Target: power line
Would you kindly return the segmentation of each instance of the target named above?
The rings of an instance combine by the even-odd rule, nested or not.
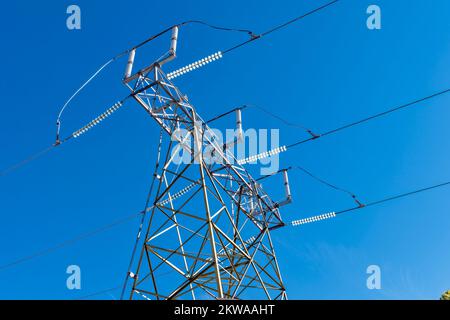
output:
[[[340,0],[334,0],[322,6],[316,8],[310,11],[292,19],[286,22],[276,26],[258,35],[254,36],[250,39],[223,51],[223,55],[237,49],[252,42],[262,38],[263,37],[279,30],[288,26],[289,25],[294,23],[305,18],[326,8],[338,2]]]
[[[285,124],[285,125],[303,130],[312,136],[312,138],[318,137],[317,136],[312,130],[301,124],[292,122],[287,120],[284,118],[260,106],[256,105],[246,105],[243,107],[248,107],[255,108],[280,121]]]
[[[318,139],[325,136],[331,135],[358,125],[362,124],[380,117],[388,115],[392,113],[415,105],[420,103],[434,98],[445,94],[450,92],[450,88],[422,98],[407,103],[387,110],[348,124],[342,126],[328,131],[319,135],[293,143],[287,146],[288,149],[292,148],[310,141]]]
[[[118,286],[104,290],[103,290],[90,294],[80,297],[79,297],[73,300],[83,300],[94,297],[107,293],[109,293],[120,289],[121,288],[121,284],[120,286]]]
[[[246,104],[239,107],[234,108],[221,114],[216,116],[205,122],[207,125],[238,110],[243,110],[249,108],[254,108],[259,110],[265,113],[273,118],[278,120],[285,124],[285,125],[303,130],[309,134],[313,137],[317,136],[312,130],[301,124],[291,122],[280,116],[260,106],[251,104]]]
[[[133,214],[125,217],[119,220],[105,225],[101,227],[85,233],[83,233],[63,242],[56,245],[32,254],[16,260],[7,264],[0,266],[0,271],[42,256],[46,255],[63,248],[74,244],[85,239],[89,238],[106,231],[117,226],[125,223],[140,215],[142,215],[141,223],[139,229],[136,242],[139,240],[143,225],[143,222],[145,218],[145,214],[153,207],[148,207],[149,198],[146,203],[146,209],[138,214]],[[161,146],[162,132],[160,134],[160,144],[158,148],[158,159],[159,155]],[[152,185],[150,190],[152,190],[155,177],[157,176],[153,175]],[[130,264],[132,264],[135,250],[134,248]]]
[[[116,60],[119,56],[118,56],[111,59],[104,64],[97,70],[94,73],[87,81],[83,83],[81,87],[77,89],[74,93],[65,103],[61,109],[58,115],[56,123],[56,140],[57,144],[59,141],[60,129],[61,121],[61,117],[63,113],[67,107],[76,96],[99,74],[108,66]]]
[[[120,57],[129,53],[133,50],[135,50],[141,47],[170,31],[175,27],[179,27],[190,24],[200,24],[208,27],[214,29],[223,31],[242,32],[251,35],[255,34],[251,30],[226,27],[221,26],[217,26],[201,20],[188,20],[177,24],[173,25],[156,34],[151,36],[137,45],[127,50],[116,56],[116,58]]]
[[[219,51],[214,54],[204,58],[196,61],[182,68],[173,71],[167,74],[168,79],[171,80],[178,77],[204,66],[212,62],[222,58],[224,54],[228,53],[245,45],[262,38],[267,35],[274,32],[286,27],[289,25],[307,17],[332,5],[338,2],[340,0],[335,0],[324,5],[316,8],[306,13],[296,17],[295,18],[276,26],[260,34],[256,34],[249,30],[243,29],[234,29],[218,27],[212,26],[203,22],[201,23],[217,29],[229,31],[234,31],[245,32],[250,35],[250,39],[249,39],[223,51]],[[195,20],[190,22],[196,22]]]
[[[123,103],[131,96],[127,96],[112,107],[106,110],[106,111],[96,118],[80,129],[74,132],[63,140],[59,141],[59,132],[58,134],[56,143],[53,144],[36,153],[17,163],[7,168],[0,172],[0,176],[6,175],[16,170],[37,159],[46,154],[52,150],[68,141],[73,138],[77,138],[87,132],[110,116],[111,114],[115,112],[122,107]]]
[[[300,166],[293,166],[293,168],[297,169],[303,172],[317,181],[331,188],[345,193],[351,196],[354,196],[354,193],[330,183],[323,179],[311,173],[311,172]]]
[[[341,214],[347,213],[378,205],[395,200],[411,196],[424,192],[443,187],[450,185],[450,181],[446,182],[419,189],[412,191],[384,198],[371,202],[364,204],[359,205],[356,207],[349,208],[335,212],[331,212],[297,220],[292,221],[291,224],[294,227],[302,225],[321,221],[333,218]]]
[[[30,255],[21,258],[9,263],[0,266],[0,271],[4,270],[23,263],[45,255],[46,255],[63,248],[101,233],[113,228],[117,226],[125,223],[137,217],[143,213],[140,213],[127,216],[121,219],[108,224],[88,232],[80,234],[70,239],[48,248],[34,253]]]
[[[242,29],[234,29],[218,27],[212,26],[201,21],[201,23],[213,28],[222,30],[231,31],[247,32],[250,36],[250,39],[244,41],[234,46],[223,51],[219,51],[213,61],[223,57],[221,56],[246,45],[250,43],[260,39],[270,34],[286,27],[291,24],[303,19],[328,7],[338,2],[340,0],[335,0],[316,8],[279,25],[275,26],[268,30],[260,34],[256,34],[250,30]],[[175,71],[169,74],[169,79],[172,79],[186,73],[205,65],[211,62],[208,58],[208,63],[204,63],[205,58],[184,68]],[[171,29],[167,29],[165,32],[169,31]],[[192,22],[199,22],[197,21],[189,21]]]
[[[346,189],[337,186],[315,175],[301,166],[293,166],[294,169],[297,169],[303,172],[309,176],[322,184],[327,186],[333,189],[344,193],[349,195],[358,205],[358,206],[362,206],[363,204],[359,201],[357,196],[352,192]]]
[[[316,134],[311,130],[300,124],[293,123],[277,115],[276,114],[261,107],[253,105],[245,105],[233,109],[211,119],[206,123],[210,123],[239,109],[244,109],[250,107],[254,107],[281,121],[289,126],[297,127],[308,132],[311,136],[310,138],[304,139],[286,146],[272,150],[269,152],[264,152],[255,156],[240,160],[243,163],[248,163],[271,155],[271,153],[276,154],[287,151],[292,148],[311,141],[336,133],[373,120],[416,105],[422,102],[432,99],[450,92],[450,88],[443,90],[435,93],[398,106],[370,116],[357,121],[352,122],[320,134]]]
[[[51,145],[29,156],[23,160],[7,168],[0,172],[0,176],[4,176],[8,174],[13,171],[17,170],[29,163],[41,157],[51,151],[54,147],[54,145]]]
[[[349,212],[367,207],[375,206],[383,203],[414,195],[420,193],[447,186],[450,185],[450,181],[446,182],[434,185],[420,189],[405,193],[388,197],[375,201],[366,204],[361,207],[350,208],[336,212],[336,216],[337,215]]]
[[[359,205],[357,206],[361,206],[363,205],[358,199],[356,195],[352,192],[337,186],[319,177],[312,173],[308,170],[302,167],[297,165],[298,166],[292,166],[285,169],[282,169],[275,172],[271,174],[263,176],[257,179],[256,180],[256,181],[260,181],[276,175],[285,171],[288,171],[294,169],[298,170],[304,173],[315,180],[324,185],[335,190],[346,194],[350,196],[353,200],[355,202]]]
[[[338,2],[340,0],[335,0],[326,4],[315,9],[295,18],[280,25],[274,27],[268,30],[261,34],[261,36],[265,36],[269,34],[279,30],[289,25],[307,17],[307,16],[311,15],[328,7]]]
[[[263,159],[273,155],[285,152],[292,148],[311,141],[336,133],[367,122],[386,115],[392,114],[392,113],[415,105],[419,103],[445,94],[450,92],[450,88],[445,90],[444,90],[422,98],[407,103],[387,110],[379,113],[351,123],[342,126],[337,128],[333,129],[321,134],[317,134],[310,132],[311,136],[310,138],[304,139],[289,145],[284,145],[269,151],[270,152],[263,152],[259,154],[243,159],[242,159],[237,162],[242,164],[247,163],[251,163],[257,160]]]
[[[198,24],[203,25],[216,30],[226,31],[230,31],[237,32],[245,33],[251,36],[251,37],[255,35],[254,34],[253,31],[247,29],[243,29],[226,27],[218,26],[208,23],[204,21],[198,20],[189,20],[180,24],[180,26],[188,24]]]
[[[113,287],[111,288],[98,291],[84,296],[76,298],[75,300],[83,300],[97,296],[107,293],[108,293],[121,289],[123,285],[121,285],[119,286]],[[163,277],[170,275],[171,272],[169,271],[167,272],[165,272],[158,276]],[[121,296],[119,300],[123,300],[123,296],[122,298]]]
[[[221,118],[226,116],[238,110],[242,110],[246,108],[246,106],[240,106],[242,107],[237,107],[225,112],[210,119],[206,121],[205,120],[205,124],[209,124],[216,121]]]

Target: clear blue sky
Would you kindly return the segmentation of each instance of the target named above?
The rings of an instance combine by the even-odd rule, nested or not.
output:
[[[302,123],[320,132],[449,87],[450,47],[450,1],[444,0],[387,1],[342,0],[339,4],[233,53],[221,60],[176,82],[206,119],[243,103],[260,105],[288,119]],[[219,25],[247,28],[259,32],[317,6],[326,1],[207,1],[132,1],[75,1],[82,9],[82,31],[68,31],[65,23],[68,1],[49,2],[13,1],[3,4],[0,19],[2,64],[0,118],[1,169],[53,142],[56,116],[62,104],[83,81],[104,61],[168,26],[189,19],[201,19]],[[428,193],[352,213],[327,222],[277,230],[274,237],[282,273],[291,299],[435,299],[450,286],[449,189],[439,189]],[[105,123],[77,141],[67,144],[18,171],[0,178],[0,266],[135,212],[142,210],[155,157],[158,127],[136,104],[130,104]],[[449,180],[448,160],[450,156],[449,96],[443,96],[416,107],[305,145],[282,155],[282,166],[301,165],[318,175],[355,192],[366,202]],[[0,271],[0,299],[71,299],[120,285],[126,270],[138,222],[135,220],[58,251]],[[64,115],[63,133],[67,134],[89,121],[127,93],[121,82],[125,61],[121,60],[105,72],[77,98]],[[282,210],[286,221],[352,206],[350,198],[325,187],[299,172],[291,172],[294,204]],[[211,31],[198,25],[181,29],[179,59],[172,64],[174,68],[220,50],[244,39],[245,35]],[[281,141],[288,145],[305,135],[250,108],[244,114],[244,126],[248,128],[281,128]],[[382,8],[382,30],[372,32],[366,28],[366,8],[374,2]],[[371,291],[366,288],[366,267],[373,263],[382,268],[382,291]],[[66,290],[66,266],[78,264],[82,271],[82,291]],[[150,62],[167,48],[167,41],[157,41],[140,58]],[[95,298],[118,298],[120,292],[114,291]]]

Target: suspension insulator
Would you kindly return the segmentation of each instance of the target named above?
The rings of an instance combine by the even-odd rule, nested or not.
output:
[[[197,185],[197,183],[193,183],[189,185],[176,193],[165,200],[158,203],[158,205],[163,206],[167,204],[171,201],[172,201],[181,197],[192,189]]]
[[[102,114],[90,122],[85,126],[73,133],[72,136],[75,138],[77,138],[84,134],[107,118],[116,111],[123,106],[123,102],[116,102],[112,107],[107,110]]]
[[[329,213],[324,214],[316,216],[314,216],[309,218],[299,219],[301,220],[292,221],[292,226],[298,226],[310,223],[312,223],[324,220],[329,219],[336,217],[336,213],[335,212],[331,212]]]
[[[202,67],[212,62],[220,59],[223,57],[221,52],[220,51],[216,53],[197,61],[186,66],[169,73],[167,75],[168,80],[171,80],[175,78]]]
[[[267,152],[264,152],[238,161],[238,163],[239,165],[251,163],[256,161],[259,160],[270,157],[271,156],[279,154],[288,150],[286,146],[282,146],[271,150]]]

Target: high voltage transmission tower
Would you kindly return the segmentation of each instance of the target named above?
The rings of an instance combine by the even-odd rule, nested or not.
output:
[[[243,141],[241,110],[250,106],[241,106],[225,113],[207,122],[203,121],[189,101],[171,81],[176,78],[221,58],[226,54],[338,2],[335,0],[259,34],[247,30],[226,28],[210,25],[202,21],[190,20],[168,28],[106,62],[71,96],[61,109],[57,117],[56,143],[0,172],[0,176],[6,175],[70,140],[80,137],[118,110],[130,98],[136,100],[161,127],[156,166],[145,210],[129,216],[12,262],[0,266],[2,270],[55,251],[126,222],[138,216],[142,219],[121,297],[136,299],[204,299],[209,297],[216,299],[283,299],[287,298],[270,234],[272,230],[285,226],[278,208],[292,202],[287,172],[292,169],[298,169],[320,183],[351,196],[356,205],[342,210],[306,217],[287,224],[296,227],[333,218],[339,215],[378,205],[450,185],[449,181],[368,202],[360,202],[355,194],[319,178],[300,166],[293,166],[255,180],[243,166],[297,147],[307,142],[338,133],[449,93],[448,88],[318,134],[301,125],[290,122],[263,108],[253,106],[288,125],[303,129],[311,137],[245,158],[235,159],[232,150],[234,146]],[[68,105],[102,70],[121,57],[130,54],[123,83],[131,90],[130,94],[80,129],[60,141],[61,116]],[[249,33],[251,39],[166,74],[161,68],[176,57],[178,27],[192,23],[199,23],[214,29]],[[169,52],[157,61],[133,75],[132,72],[136,50],[164,34],[172,30],[172,40]],[[207,124],[236,111],[236,128],[235,137],[224,144]],[[283,174],[286,199],[279,202],[272,201],[259,182],[264,179],[279,173]],[[119,289],[115,287],[85,297],[90,297]],[[170,139],[167,143],[163,143],[164,131]],[[181,151],[186,157],[177,157]],[[134,259],[137,251],[140,259]]]
[[[284,171],[286,201],[274,202],[261,186],[234,157],[229,148],[242,140],[241,110],[236,110],[236,139],[228,144],[219,143],[215,134],[184,95],[170,80],[184,69],[168,75],[162,70],[162,66],[176,57],[178,27],[173,27],[172,32],[171,48],[167,55],[133,75],[132,71],[136,50],[131,51],[125,74],[124,82],[131,91],[132,98],[160,125],[168,142],[160,144],[157,167],[154,177],[156,191],[145,211],[148,213],[145,223],[146,229],[140,242],[136,263],[128,274],[127,298],[140,299],[286,299],[287,297],[270,232],[284,225],[278,208],[291,201],[287,175]],[[220,52],[184,68],[186,72],[222,57]],[[176,156],[183,152],[189,155],[189,161],[182,161]],[[214,161],[209,161],[204,152],[207,148],[214,157]]]

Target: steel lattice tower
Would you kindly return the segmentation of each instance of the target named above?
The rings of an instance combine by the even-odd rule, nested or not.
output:
[[[229,145],[217,142],[213,132],[197,113],[195,109],[162,70],[162,66],[175,57],[178,30],[175,26],[172,35],[172,45],[168,56],[133,75],[131,73],[135,52],[131,52],[124,82],[131,90],[133,99],[162,127],[167,141],[160,146],[160,156],[155,177],[155,192],[147,212],[146,229],[139,247],[135,271],[128,273],[132,284],[128,289],[130,299],[287,299],[270,232],[275,229],[284,226],[279,211],[279,203],[274,202],[243,166],[239,165],[228,149]],[[178,154],[188,154],[189,161],[180,163]],[[215,162],[205,158],[205,149],[214,157]],[[238,130],[237,139],[230,145],[239,141],[242,132]],[[240,110],[238,116],[238,129],[240,121]]]

